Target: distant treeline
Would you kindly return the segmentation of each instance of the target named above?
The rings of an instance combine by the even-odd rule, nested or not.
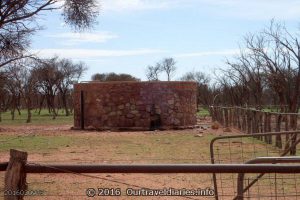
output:
[[[266,104],[280,105],[282,111],[294,112],[298,112],[299,108],[300,92],[300,41],[299,34],[288,31],[285,26],[272,20],[269,26],[257,33],[253,34],[248,34],[245,38],[241,46],[240,52],[232,59],[226,62],[227,66],[227,70],[221,70],[216,74],[217,80],[216,94],[219,94],[214,103],[225,105],[236,105],[240,106],[251,105],[255,105],[257,109],[261,109]]]
[[[21,109],[27,109],[27,122],[31,122],[31,113],[32,109],[38,109],[40,114],[41,109],[46,108],[53,117],[54,120],[58,113],[58,109],[64,109],[65,113],[67,116],[71,114],[73,110],[73,101],[72,97],[73,87],[73,83],[78,81],[86,69],[83,63],[74,63],[68,59],[61,59],[57,57],[49,59],[36,59],[28,58],[20,59],[15,62],[12,62],[0,70],[0,112],[5,112],[10,111],[12,120],[14,120],[16,112],[20,113]]]

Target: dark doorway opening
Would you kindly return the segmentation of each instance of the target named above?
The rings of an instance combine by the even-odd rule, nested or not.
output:
[[[160,129],[161,125],[161,119],[160,114],[157,113],[155,107],[155,105],[153,104],[151,109],[150,118],[150,129],[151,131]]]

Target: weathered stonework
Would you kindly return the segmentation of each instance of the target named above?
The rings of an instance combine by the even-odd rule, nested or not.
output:
[[[84,123],[84,128],[88,129],[111,130],[142,130],[165,129],[177,129],[193,127],[196,123],[196,100],[197,86],[195,82],[164,82],[92,82],[75,84],[74,89],[74,128],[80,129],[81,125],[81,92],[83,93],[84,115],[83,119]]]

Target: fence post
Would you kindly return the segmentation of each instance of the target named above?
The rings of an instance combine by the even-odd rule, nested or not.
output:
[[[235,127],[234,116],[234,112],[233,108],[230,108],[230,126],[231,126]]]
[[[246,127],[247,121],[246,114],[246,110],[242,109],[242,128],[243,132],[246,132]]]
[[[25,191],[27,188],[26,180],[25,165],[27,161],[27,152],[18,151],[18,150],[11,149],[10,152],[10,159],[6,170],[5,177],[5,183],[4,190],[8,192],[7,193],[6,195],[5,193],[4,200],[23,200],[23,192],[19,192],[22,194],[18,195],[13,195],[18,191]]]
[[[280,132],[281,130],[281,126],[282,116],[281,114],[277,114],[276,117],[276,132]],[[276,138],[276,145],[278,148],[282,148],[282,142],[281,135],[277,135]]]
[[[290,116],[289,115],[285,115],[285,131],[289,131],[289,124]],[[285,150],[290,148],[290,143],[289,139],[290,141],[289,134],[286,134],[286,138],[285,142],[286,140],[285,146]]]
[[[260,111],[256,111],[257,115],[256,117],[257,123],[256,127],[257,125],[257,133],[262,133],[263,132],[262,127],[262,112]],[[263,141],[263,137],[261,137],[263,136],[259,137],[259,139]]]
[[[264,132],[263,127],[263,112],[261,111],[259,111],[259,132],[262,133]]]
[[[219,123],[223,123],[221,122],[222,118],[222,113],[221,115],[222,111],[221,107],[218,107],[217,110],[217,120]]]
[[[246,114],[247,128],[247,133],[250,134],[251,134],[252,130],[252,115],[250,114],[252,114],[250,110],[246,110]]]
[[[236,108],[237,115],[236,113],[237,117],[237,125],[238,129],[242,130],[242,122],[241,124],[242,118],[242,113],[240,108]]]
[[[255,129],[255,119],[256,121],[255,116],[255,112],[253,109],[250,113],[252,119],[251,122],[251,133],[257,133]]]
[[[209,106],[209,111],[212,118],[212,122],[216,121],[215,115],[214,108],[213,106]]]
[[[271,132],[272,130],[272,114],[269,114],[268,117],[268,132]],[[272,136],[268,136],[268,142],[266,143],[271,144],[272,144]]]
[[[224,108],[224,115],[225,121],[224,119],[225,127],[229,127],[229,119],[228,112],[228,108]]]
[[[221,113],[220,117],[221,115],[221,125],[224,126],[225,119],[224,114],[225,108],[221,108],[220,112],[221,111],[220,115]]]
[[[253,123],[252,127],[253,125],[252,129],[252,133],[258,133],[259,132],[258,123],[259,125],[258,118],[258,112],[255,110],[253,110],[252,114],[253,112]]]
[[[297,128],[297,117],[299,116],[291,114],[290,117],[291,121],[290,122],[291,128],[292,126],[292,130],[296,130]],[[292,134],[291,137],[291,142],[292,144],[296,142],[297,136],[296,134]],[[296,148],[295,146],[291,149],[290,154],[291,155],[296,155]]]
[[[219,122],[219,114],[218,107],[214,107],[215,118],[216,119],[214,120]]]
[[[271,130],[271,114],[267,112],[265,112],[264,128],[264,132],[270,132]],[[265,141],[267,144],[271,144],[272,142],[272,136],[265,136]]]

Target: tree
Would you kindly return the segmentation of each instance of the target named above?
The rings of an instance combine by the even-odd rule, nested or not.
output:
[[[52,113],[53,117],[53,119],[55,119],[57,115],[55,104],[55,98],[58,92],[58,86],[62,78],[62,74],[58,71],[58,68],[56,64],[58,59],[59,58],[55,57],[53,58],[41,61],[33,70],[32,73],[35,78],[37,81],[36,87],[41,94],[45,96],[48,107],[49,113]],[[40,109],[41,111],[41,106]]]
[[[239,105],[247,104],[246,105],[252,104],[258,109],[262,109],[262,105],[263,91],[265,87],[264,75],[261,58],[260,58],[253,54],[245,52],[241,50],[240,55],[235,57],[235,61],[231,61],[227,60],[226,63],[230,68],[226,70],[221,70],[225,76],[233,81],[240,90],[241,97],[240,100]]]
[[[154,66],[148,66],[146,70],[146,76],[149,81],[159,81],[159,75],[161,71],[161,67],[159,63],[158,63]]]
[[[5,98],[3,98],[9,96],[7,95],[7,91],[5,89],[5,85],[7,78],[2,70],[1,72],[0,70],[0,122],[2,121],[2,117],[1,114],[4,110],[5,102]]]
[[[26,50],[30,44],[30,36],[40,28],[37,23],[37,17],[41,12],[64,8],[62,14],[66,23],[68,24],[76,30],[83,30],[89,28],[94,24],[96,16],[98,15],[98,5],[96,4],[96,0],[66,0],[62,1],[58,0],[7,0],[3,1],[0,1],[0,67],[1,67],[9,63],[25,57],[30,57],[26,51]]]
[[[161,71],[165,72],[167,75],[167,80],[170,81],[176,70],[176,66],[175,65],[176,63],[174,59],[172,58],[167,58],[163,59],[163,60],[160,64],[159,63]]]
[[[183,75],[180,79],[180,80],[185,81],[193,81],[197,82],[198,91],[197,100],[198,104],[203,104],[201,105],[209,106],[212,102],[212,91],[209,85],[210,81],[210,77],[204,73],[202,72],[187,72],[187,73]]]
[[[33,108],[40,108],[39,114],[43,107],[45,100],[50,114],[55,118],[57,114],[57,110],[60,108],[64,108],[66,115],[70,115],[72,100],[72,84],[78,80],[86,69],[84,63],[74,63],[68,59],[61,59],[57,57],[44,60],[29,59],[29,58],[19,60],[12,62],[0,71],[0,112],[10,107],[12,119],[14,119],[16,110],[20,112],[20,108],[26,108],[27,112],[27,123],[31,122],[31,112]]]
[[[21,97],[22,98],[25,104],[27,111],[27,118],[26,122],[29,123],[31,122],[31,116],[32,104],[33,96],[35,92],[36,88],[35,86],[36,82],[36,80],[32,75],[31,71],[34,66],[36,65],[36,61],[31,59],[22,59],[17,61],[16,61],[10,65],[7,69],[7,73],[9,74],[9,79],[8,84],[12,84],[13,83],[14,90],[18,92],[20,98]],[[15,98],[16,98],[13,94],[13,102],[15,103],[16,102]]]
[[[57,111],[55,110],[59,107],[59,103],[54,102],[57,96],[57,102],[60,98],[63,107],[67,116],[70,114],[69,104],[71,104],[70,100],[72,95],[72,89],[71,87],[73,83],[78,81],[83,74],[86,69],[85,64],[81,62],[75,63],[68,59],[61,59],[58,57],[54,57],[50,59],[41,60],[38,65],[34,67],[32,71],[32,75],[36,81],[36,86],[37,90],[43,98],[40,103],[39,109],[41,110],[43,105],[43,101],[46,100],[49,112],[53,114],[53,120],[57,115]]]
[[[261,109],[263,104],[269,104],[278,102],[281,108],[281,112],[285,112],[287,104],[289,112],[298,112],[300,96],[300,44],[298,36],[290,33],[282,24],[276,23],[272,20],[269,26],[259,33],[253,34],[249,34],[245,37],[243,50],[235,57],[233,61],[227,61],[226,63],[229,67],[227,70],[222,70],[223,76],[219,78],[219,83],[223,86],[224,100],[226,95],[225,90],[229,90],[232,92],[231,96],[236,97],[231,103],[235,105],[255,105],[256,108]]]
[[[59,93],[60,94],[63,106],[64,107],[66,116],[70,115],[68,103],[68,96],[71,96],[71,87],[74,82],[78,82],[78,80],[82,77],[83,73],[87,70],[84,63],[81,62],[77,63],[73,63],[72,60],[68,59],[59,59],[61,60],[56,60],[58,61],[52,64],[57,65],[58,69],[57,69],[60,74],[61,79],[60,80],[57,87],[58,87]]]
[[[8,93],[11,98],[10,97],[10,101],[9,106],[10,104],[11,119],[14,120],[15,118],[15,113],[16,109],[20,112],[19,105],[20,107],[20,99],[21,95],[20,90],[20,83],[19,79],[20,75],[18,73],[19,71],[15,64],[12,64],[12,62],[6,69],[5,71],[5,75],[7,78],[5,82],[5,89]]]
[[[194,72],[188,72],[181,77],[180,80],[187,81],[194,81],[198,83],[199,84],[207,84],[205,85],[209,84],[210,80],[210,77],[206,74],[202,72],[198,71],[196,72],[192,71]]]
[[[296,34],[292,35],[286,28],[284,25],[277,23],[277,24],[271,21],[270,27],[264,31],[264,34],[271,39],[271,40],[275,45],[274,49],[278,52],[277,56],[271,61],[267,64],[272,65],[269,67],[276,67],[275,70],[279,71],[280,75],[283,75],[286,81],[285,88],[288,93],[286,97],[290,112],[298,112],[299,107],[300,87],[300,44],[299,39]],[[266,59],[270,58],[264,53],[260,52],[262,57],[263,55]]]
[[[92,81],[100,81],[104,82],[113,81],[139,81],[141,80],[129,74],[123,74],[125,73],[117,74],[112,72],[110,73],[101,73],[103,74],[97,73],[91,76]]]

